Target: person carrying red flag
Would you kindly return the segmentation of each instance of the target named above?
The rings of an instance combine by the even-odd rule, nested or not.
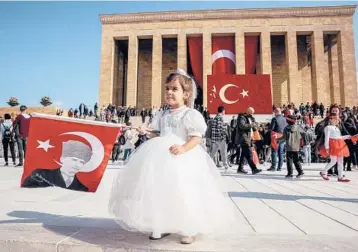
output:
[[[152,122],[150,131],[153,138],[143,143],[130,157],[123,172],[115,182],[110,197],[109,212],[113,214],[122,228],[130,231],[149,232],[151,240],[158,240],[172,233],[181,235],[181,244],[191,244],[198,234],[213,234],[231,228],[235,223],[235,211],[228,197],[223,195],[218,183],[221,175],[214,162],[200,144],[207,127],[204,119],[200,112],[194,109],[194,101],[196,97],[196,86],[194,80],[181,70],[167,76],[165,87],[165,101],[171,108],[157,113]],[[147,129],[140,128],[140,133],[149,133]]]

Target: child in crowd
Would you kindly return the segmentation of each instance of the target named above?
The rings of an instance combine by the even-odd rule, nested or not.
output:
[[[301,138],[301,134],[299,128],[299,127],[296,123],[297,117],[294,115],[288,115],[286,119],[288,124],[285,128],[283,133],[282,140],[283,138],[286,142],[286,155],[287,169],[287,173],[286,178],[293,178],[293,169],[292,165],[294,164],[298,174],[296,177],[299,178],[303,176],[304,175],[299,158],[299,154]]]
[[[226,230],[235,225],[235,210],[229,197],[223,194],[218,184],[221,174],[210,157],[200,145],[201,139],[204,135],[206,130],[206,124],[202,114],[193,108],[196,95],[196,84],[184,71],[180,70],[166,77],[165,92],[165,99],[170,108],[157,113],[151,125],[151,129],[139,128],[141,134],[151,134],[152,138],[141,145],[132,155],[127,162],[123,171],[115,182],[111,193],[109,210],[116,218],[121,227],[130,231],[149,232],[151,240],[158,240],[172,233],[181,235],[181,244],[191,244],[199,234],[211,234]]]

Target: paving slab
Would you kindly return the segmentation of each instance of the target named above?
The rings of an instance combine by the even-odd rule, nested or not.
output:
[[[153,242],[148,239],[148,234],[133,233],[122,230],[108,213],[109,194],[115,177],[124,169],[118,164],[109,164],[102,181],[96,193],[85,193],[56,188],[36,188],[28,189],[19,187],[22,168],[1,166],[4,160],[0,159],[0,168],[2,172],[0,179],[0,195],[2,203],[0,207],[0,252],[35,251],[90,251],[203,251],[268,252],[305,251],[310,252],[327,251],[358,252],[358,171],[346,172],[346,176],[353,180],[348,184],[338,183],[335,178],[324,182],[317,173],[325,164],[314,164],[310,167],[305,167],[306,175],[300,179],[284,179],[285,171],[277,172],[266,171],[258,175],[237,175],[234,167],[227,172],[222,171],[223,181],[229,191],[229,195],[237,210],[237,223],[227,233],[198,237],[195,243],[188,245],[180,245],[180,237],[172,235],[162,240]],[[261,168],[267,169],[268,165]]]

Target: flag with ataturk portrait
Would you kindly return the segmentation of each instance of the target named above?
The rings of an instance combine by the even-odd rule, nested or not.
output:
[[[40,114],[35,114],[31,117],[25,163],[21,183],[21,187],[44,187],[53,186],[80,191],[95,192],[99,185],[104,173],[116,139],[121,130],[120,125],[87,120]]]

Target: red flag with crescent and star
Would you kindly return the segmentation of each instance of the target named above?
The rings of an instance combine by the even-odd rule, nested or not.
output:
[[[21,183],[21,187],[45,187],[52,186],[81,191],[92,192],[96,191],[104,173],[116,139],[121,130],[118,124],[108,124],[100,122],[54,116],[39,114],[34,114],[31,119],[30,124],[25,163]]]
[[[242,75],[218,74],[216,75],[208,75],[208,94],[207,98],[208,104],[208,112],[212,114],[217,114],[217,108],[222,105],[225,107],[225,114],[236,114],[245,112],[246,108],[253,107],[256,114],[272,114],[272,96],[270,79],[270,75],[260,75],[250,74]]]

